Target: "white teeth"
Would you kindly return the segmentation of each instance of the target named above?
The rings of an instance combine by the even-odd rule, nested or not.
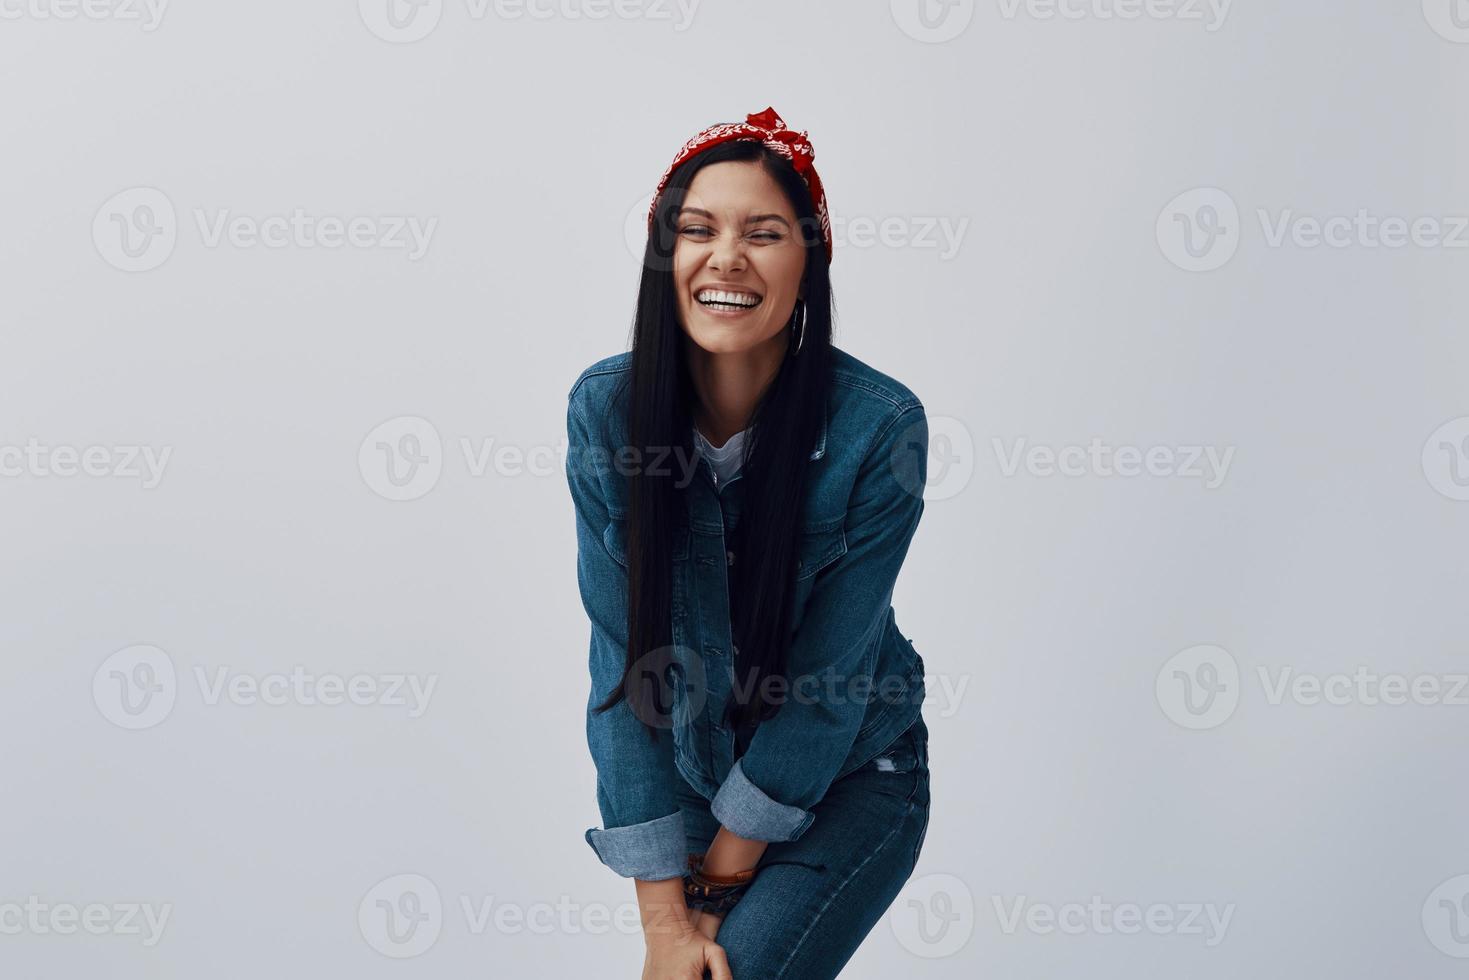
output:
[[[718,290],[702,290],[695,296],[699,301],[707,304],[711,303],[744,307],[748,308],[757,305],[760,301],[760,297],[752,294],[729,292]]]

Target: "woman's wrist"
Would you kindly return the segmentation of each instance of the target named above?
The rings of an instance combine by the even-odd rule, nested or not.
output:
[[[655,881],[636,879],[636,888],[645,940],[648,944],[685,941],[694,931],[684,891],[682,877]]]
[[[706,874],[717,876],[726,876],[755,869],[768,846],[768,842],[742,838],[721,827],[711,843],[706,854],[702,855],[703,869]]]

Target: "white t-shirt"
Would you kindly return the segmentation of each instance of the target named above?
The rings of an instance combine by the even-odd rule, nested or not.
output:
[[[714,447],[695,426],[694,433],[695,449],[697,453],[707,458],[717,477],[717,483],[721,485],[726,484],[742,467],[746,437],[751,429],[742,430],[734,435],[721,447]]]

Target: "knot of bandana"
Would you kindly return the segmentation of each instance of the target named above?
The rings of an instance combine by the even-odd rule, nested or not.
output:
[[[790,130],[772,106],[762,111],[747,115],[745,123],[723,123],[712,126],[687,141],[659,180],[650,205],[648,220],[651,229],[659,199],[672,172],[689,158],[715,145],[732,140],[754,140],[762,143],[789,161],[807,185],[820,228],[828,262],[833,258],[831,224],[823,186],[814,166],[814,150],[805,131]]]

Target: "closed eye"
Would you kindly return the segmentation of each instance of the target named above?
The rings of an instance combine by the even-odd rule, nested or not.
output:
[[[764,230],[751,233],[750,238],[767,243],[782,241],[783,235],[772,231]],[[713,230],[705,226],[687,226],[679,230],[681,234],[701,237],[714,234]]]

